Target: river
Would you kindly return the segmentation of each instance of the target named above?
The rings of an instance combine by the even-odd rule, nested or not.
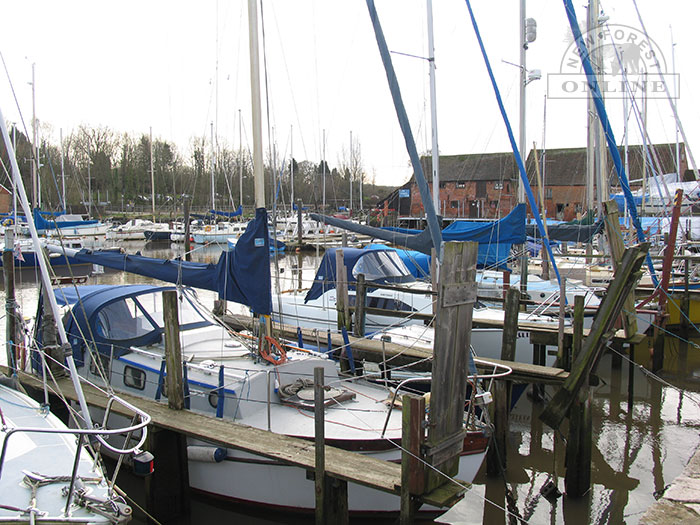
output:
[[[483,468],[465,497],[449,514],[451,523],[478,524],[508,523],[517,517],[525,522],[575,525],[613,523],[637,523],[644,512],[669,483],[680,474],[700,442],[700,338],[686,343],[668,334],[665,341],[666,366],[658,378],[644,371],[651,365],[648,344],[638,345],[635,354],[633,407],[628,411],[628,380],[630,368],[626,356],[614,359],[611,352],[604,356],[597,368],[601,383],[593,389],[594,439],[591,489],[583,498],[545,497],[540,490],[550,481],[563,493],[565,436],[541,424],[537,416],[545,404],[524,395],[512,411],[508,451],[508,466],[505,479],[487,477]],[[252,524],[313,523],[313,516],[292,517],[289,513],[276,514],[267,510],[236,507],[193,494],[191,515],[178,522],[184,524],[215,523],[234,520]],[[279,259],[280,290],[298,287],[300,278],[308,286],[319,260],[314,253],[301,255],[289,254]],[[25,317],[34,316],[38,293],[36,274],[32,269],[17,272],[17,300]],[[130,243],[122,243],[127,251],[155,257],[171,257],[182,252],[182,245]],[[107,270],[88,277],[88,284],[116,284],[158,282],[138,276]],[[141,481],[125,473],[118,482],[140,505],[143,492]],[[220,252],[219,248],[197,248],[193,253],[193,260],[215,262]],[[202,293],[203,302],[213,305],[214,293]],[[135,508],[135,523],[145,523],[143,515]],[[229,310],[240,313],[246,310],[229,303]],[[81,274],[91,271],[91,267],[80,267],[75,272]],[[554,390],[548,387],[544,397],[552,397]],[[4,323],[0,323],[0,329],[4,334]]]

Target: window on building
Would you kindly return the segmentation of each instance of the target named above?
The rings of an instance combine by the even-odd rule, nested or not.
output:
[[[452,200],[454,201],[450,201],[450,207],[453,209],[457,209],[459,207],[459,203],[460,202]]]
[[[494,185],[494,189],[497,190],[503,190],[503,182],[495,182]]]
[[[440,182],[439,185],[440,188],[442,189],[446,188],[446,182]]]
[[[545,198],[548,199],[552,199],[553,195],[552,192],[552,188],[545,188]]]
[[[457,183],[456,181],[456,187],[457,189],[461,189],[466,188],[466,182],[462,181],[458,181]]]

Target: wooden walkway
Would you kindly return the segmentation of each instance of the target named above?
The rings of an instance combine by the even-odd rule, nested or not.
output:
[[[172,410],[165,404],[120,392],[119,397],[149,414],[152,419],[152,425],[191,437],[208,441],[229,448],[248,452],[312,471],[315,469],[315,446],[313,441],[290,437],[235,423],[229,420],[212,417],[187,410]],[[325,445],[325,472],[329,476],[392,494],[401,495],[401,465]],[[453,483],[421,498],[423,502],[439,507],[452,506],[465,490]],[[84,385],[83,389],[88,405],[105,408],[108,399],[106,395],[94,387]],[[56,389],[66,398],[76,402],[77,398],[71,379],[64,377],[57,380]],[[20,372],[19,377],[21,384],[37,389],[42,389],[42,382],[32,375]],[[134,415],[114,404],[113,410],[127,416]],[[8,368],[0,365],[0,372],[7,374]]]
[[[487,361],[510,367],[514,371],[508,378],[517,382],[536,382],[548,384],[561,384],[568,377],[569,373],[562,369],[531,364],[493,359]],[[387,342],[383,345],[387,360],[391,359],[392,364],[396,366],[408,366],[417,371],[430,371],[432,363],[432,351],[418,348],[411,348],[393,343]],[[354,358],[380,362],[383,358],[381,341],[349,336]],[[247,329],[252,329],[254,323],[252,317],[241,315],[225,315],[223,319],[224,323],[236,330]],[[301,329],[303,340],[310,344],[316,344],[317,336],[321,347],[325,347],[327,343],[327,333],[310,329]],[[275,328],[282,338],[297,340],[297,327],[275,323]],[[334,347],[343,346],[344,342],[341,334],[331,332],[331,342]],[[483,372],[491,369],[481,365],[477,365]],[[558,332],[553,332],[555,338]],[[502,328],[502,322],[498,325]]]

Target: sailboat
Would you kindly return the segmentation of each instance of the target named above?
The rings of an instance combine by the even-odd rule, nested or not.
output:
[[[0,521],[14,523],[125,523],[131,519],[131,509],[115,489],[114,481],[107,478],[94,445],[99,445],[121,459],[125,455],[137,454],[145,442],[151,417],[111,395],[107,407],[121,405],[131,417],[130,423],[112,430],[93,426],[86,400],[71,356],[56,364],[65,367],[72,380],[79,400],[80,414],[73,417],[77,428],[70,428],[48,412],[47,405],[39,405],[25,394],[7,387],[7,383],[17,388],[16,373],[11,358],[9,364],[14,376],[0,385],[0,441]],[[1,110],[0,127],[11,164],[13,177],[36,251],[41,248],[17,162]],[[46,355],[33,353],[32,362],[36,363],[40,378],[47,382]],[[107,442],[108,436],[121,435],[122,443],[126,435],[138,436],[133,445],[125,447],[121,444],[113,445]],[[51,287],[47,264],[42,256],[37,260],[40,267],[43,287]],[[69,344],[61,323],[57,325],[60,344]],[[49,300],[53,313],[57,312],[55,301]]]

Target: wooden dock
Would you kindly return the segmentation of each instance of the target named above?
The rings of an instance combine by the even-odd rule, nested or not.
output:
[[[417,371],[431,371],[432,351],[413,347],[407,347],[393,343],[349,336],[353,354],[356,359],[365,359],[376,362],[381,362],[383,358],[383,350],[387,360],[391,359],[392,364],[396,366],[408,366]],[[562,384],[569,374],[564,369],[490,358],[490,362],[510,367],[514,371],[508,378],[516,382],[555,384]],[[251,317],[242,315],[227,315],[222,318],[224,323],[236,330],[253,329],[254,322]],[[305,342],[316,345],[317,340],[323,348],[327,343],[327,332],[301,328],[301,333]],[[296,340],[297,336],[297,328],[289,325],[275,323],[275,329],[280,336],[287,339]],[[333,347],[340,347],[345,345],[342,334],[331,332],[331,343]],[[556,337],[557,331],[547,330],[547,335]],[[483,371],[491,370],[483,365],[476,365]],[[498,327],[503,328],[503,323],[499,323]],[[536,327],[541,331],[541,327]]]
[[[238,424],[232,421],[205,415],[186,410],[172,410],[165,404],[120,392],[119,397],[151,415],[153,426],[190,437],[205,440],[228,448],[240,450],[269,458],[313,472],[315,467],[315,446],[313,441],[290,437],[251,427]],[[361,485],[395,495],[401,495],[401,465],[325,445],[325,470],[327,476]],[[460,498],[464,489],[451,483],[452,489],[443,488],[421,497],[424,503],[440,507],[452,505]],[[106,395],[93,387],[84,384],[83,388],[88,405],[105,408],[108,399]],[[59,394],[75,402],[77,397],[70,378],[58,378],[53,394]],[[20,371],[19,378],[23,385],[36,389],[42,389],[42,382],[32,375]],[[126,410],[113,406],[113,411],[130,416]],[[0,372],[7,374],[8,368],[0,365]]]

